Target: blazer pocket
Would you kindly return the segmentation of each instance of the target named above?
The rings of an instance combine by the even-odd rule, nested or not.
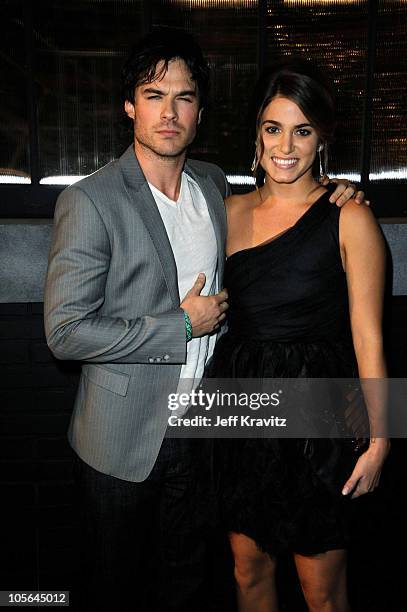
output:
[[[87,364],[82,367],[82,373],[93,383],[112,392],[122,396],[126,396],[130,377],[126,374],[110,370],[104,367]]]

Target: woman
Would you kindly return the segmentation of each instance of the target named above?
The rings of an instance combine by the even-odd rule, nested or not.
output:
[[[369,208],[350,201],[341,209],[329,203],[329,194],[313,176],[313,166],[321,166],[334,130],[334,108],[331,95],[320,73],[305,60],[285,59],[261,80],[257,108],[255,169],[258,188],[249,194],[232,196],[226,201],[228,220],[227,260],[224,283],[229,293],[228,331],[219,340],[207,373],[208,377],[231,378],[313,377],[317,378],[348,377],[385,378],[386,369],[382,345],[381,324],[385,261],[384,246],[379,229]],[[234,558],[239,608],[241,612],[276,612],[278,607],[274,580],[277,554],[283,550],[292,551],[309,611],[349,611],[346,589],[346,547],[348,539],[345,517],[349,501],[377,487],[381,468],[388,451],[387,438],[372,439],[350,474],[343,475],[341,486],[332,487],[320,476],[304,440],[233,440],[218,446],[222,467],[221,507]],[[365,397],[371,423],[374,410],[381,410],[371,398]],[[314,458],[323,445],[325,441],[313,440]]]

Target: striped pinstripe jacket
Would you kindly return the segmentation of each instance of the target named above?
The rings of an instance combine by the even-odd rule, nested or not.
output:
[[[129,481],[143,481],[152,470],[167,427],[168,412],[167,395],[176,390],[182,365],[186,358],[185,326],[178,293],[177,272],[172,250],[159,211],[131,146],[120,158],[62,192],[57,202],[44,301],[46,337],[49,347],[57,358],[82,361],[82,372],[68,435],[71,445],[81,458],[96,470]],[[216,165],[189,160],[184,167],[199,185],[206,200],[217,240],[218,278],[222,279],[224,262],[226,222],[223,198],[230,192],[225,176]]]

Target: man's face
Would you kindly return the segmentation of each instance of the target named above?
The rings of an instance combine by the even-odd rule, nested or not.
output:
[[[183,60],[176,59],[169,62],[167,72],[159,79],[141,85],[136,88],[134,104],[128,101],[125,102],[125,110],[128,116],[133,120],[134,126],[135,149],[138,154],[144,155],[148,154],[162,158],[174,158],[183,155],[189,144],[193,141],[200,118],[198,94],[196,83],[192,80],[188,69]],[[156,74],[160,72],[163,62],[159,62],[156,69]]]

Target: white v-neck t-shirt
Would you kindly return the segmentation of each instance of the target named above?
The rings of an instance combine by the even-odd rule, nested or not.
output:
[[[210,218],[206,201],[198,184],[187,173],[183,172],[179,196],[176,202],[169,198],[150,183],[148,183],[164,224],[173,252],[177,270],[179,294],[181,303],[188,291],[193,285],[199,273],[203,272],[206,276],[206,283],[200,295],[206,296],[216,293],[217,287],[217,242],[212,222]],[[187,345],[187,361],[181,368],[180,379],[191,379],[191,390],[201,379],[206,361],[212,354],[216,339],[216,335],[193,338]],[[181,386],[183,392],[188,392],[189,384],[185,381]]]

